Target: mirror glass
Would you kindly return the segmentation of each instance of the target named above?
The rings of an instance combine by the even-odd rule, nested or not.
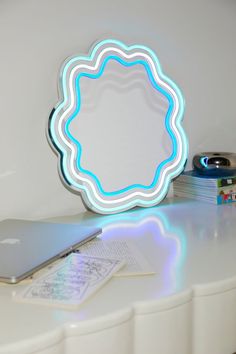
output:
[[[80,82],[81,104],[79,112],[70,125],[70,132],[82,146],[80,166],[96,175],[105,191],[110,192],[117,191],[134,184],[139,184],[147,186],[152,183],[157,167],[163,160],[168,158],[172,151],[172,145],[170,137],[165,127],[165,117],[169,105],[166,97],[152,87],[144,67],[139,64],[128,68],[111,59],[107,64],[103,74],[100,78],[95,80],[87,77],[81,77]]]

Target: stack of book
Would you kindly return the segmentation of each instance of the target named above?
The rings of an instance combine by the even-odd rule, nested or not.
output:
[[[182,173],[179,177],[175,179],[173,183],[174,195],[177,196],[184,197],[201,200],[212,203],[217,204],[222,204],[227,203],[236,202],[236,176],[224,177],[218,177],[206,176],[197,174],[194,170],[190,170]]]

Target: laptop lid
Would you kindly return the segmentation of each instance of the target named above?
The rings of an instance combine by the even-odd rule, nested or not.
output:
[[[76,224],[65,224],[23,220],[9,219],[0,222],[0,281],[11,283],[16,283],[32,274],[36,271],[66,254],[77,248],[86,242],[92,239],[102,232],[101,228],[86,227]]]

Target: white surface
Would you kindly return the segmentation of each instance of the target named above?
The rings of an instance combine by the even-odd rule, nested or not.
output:
[[[138,43],[150,46],[157,54],[164,70],[182,89],[186,104],[184,126],[189,138],[190,147],[188,164],[190,167],[193,154],[200,151],[223,150],[235,151],[235,111],[232,107],[235,100],[236,62],[236,1],[206,0],[193,1],[183,0],[129,0],[112,1],[108,0],[91,1],[65,0],[0,0],[0,38],[1,46],[0,69],[0,115],[1,119],[0,140],[0,218],[15,217],[36,218],[78,213],[84,209],[80,198],[66,190],[59,179],[56,169],[57,159],[49,147],[45,137],[45,129],[49,113],[58,99],[57,88],[58,70],[66,57],[78,53],[86,53],[94,41],[110,36],[121,40],[128,44]],[[148,145],[158,137],[154,128],[145,140]],[[111,169],[109,179],[115,183],[119,182],[114,170]],[[136,146],[137,134],[130,141],[130,146]],[[134,170],[138,170],[139,158],[135,162]],[[147,178],[143,169],[143,181]]]
[[[236,259],[235,255],[236,243],[236,203],[218,206],[199,202],[176,199],[167,201],[158,207],[144,210],[140,209],[115,216],[98,216],[88,213],[79,216],[60,218],[62,222],[77,222],[92,225],[103,226],[103,239],[135,240],[136,244],[149,259],[157,273],[153,275],[141,277],[114,278],[76,312],[36,305],[14,303],[10,298],[16,286],[1,285],[0,290],[0,353],[6,354],[10,353],[21,354],[25,353],[50,354],[55,353],[72,354],[76,353],[91,354],[95,352],[99,354],[157,354],[176,354],[228,354],[236,351]]]

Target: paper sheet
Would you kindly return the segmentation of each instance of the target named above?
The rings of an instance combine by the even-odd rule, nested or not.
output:
[[[133,242],[129,241],[105,240],[98,238],[85,244],[79,248],[79,252],[90,256],[105,257],[112,258],[125,261],[125,266],[121,270],[114,274],[116,276],[145,275],[148,274],[154,274],[155,272],[149,263]]]
[[[124,262],[118,260],[96,257],[91,257],[75,253],[73,253],[36,279],[22,291],[17,291],[14,295],[14,300],[24,302],[36,303],[61,306],[65,307],[79,305],[95,292],[111,278],[113,274],[121,268],[124,264]]]

